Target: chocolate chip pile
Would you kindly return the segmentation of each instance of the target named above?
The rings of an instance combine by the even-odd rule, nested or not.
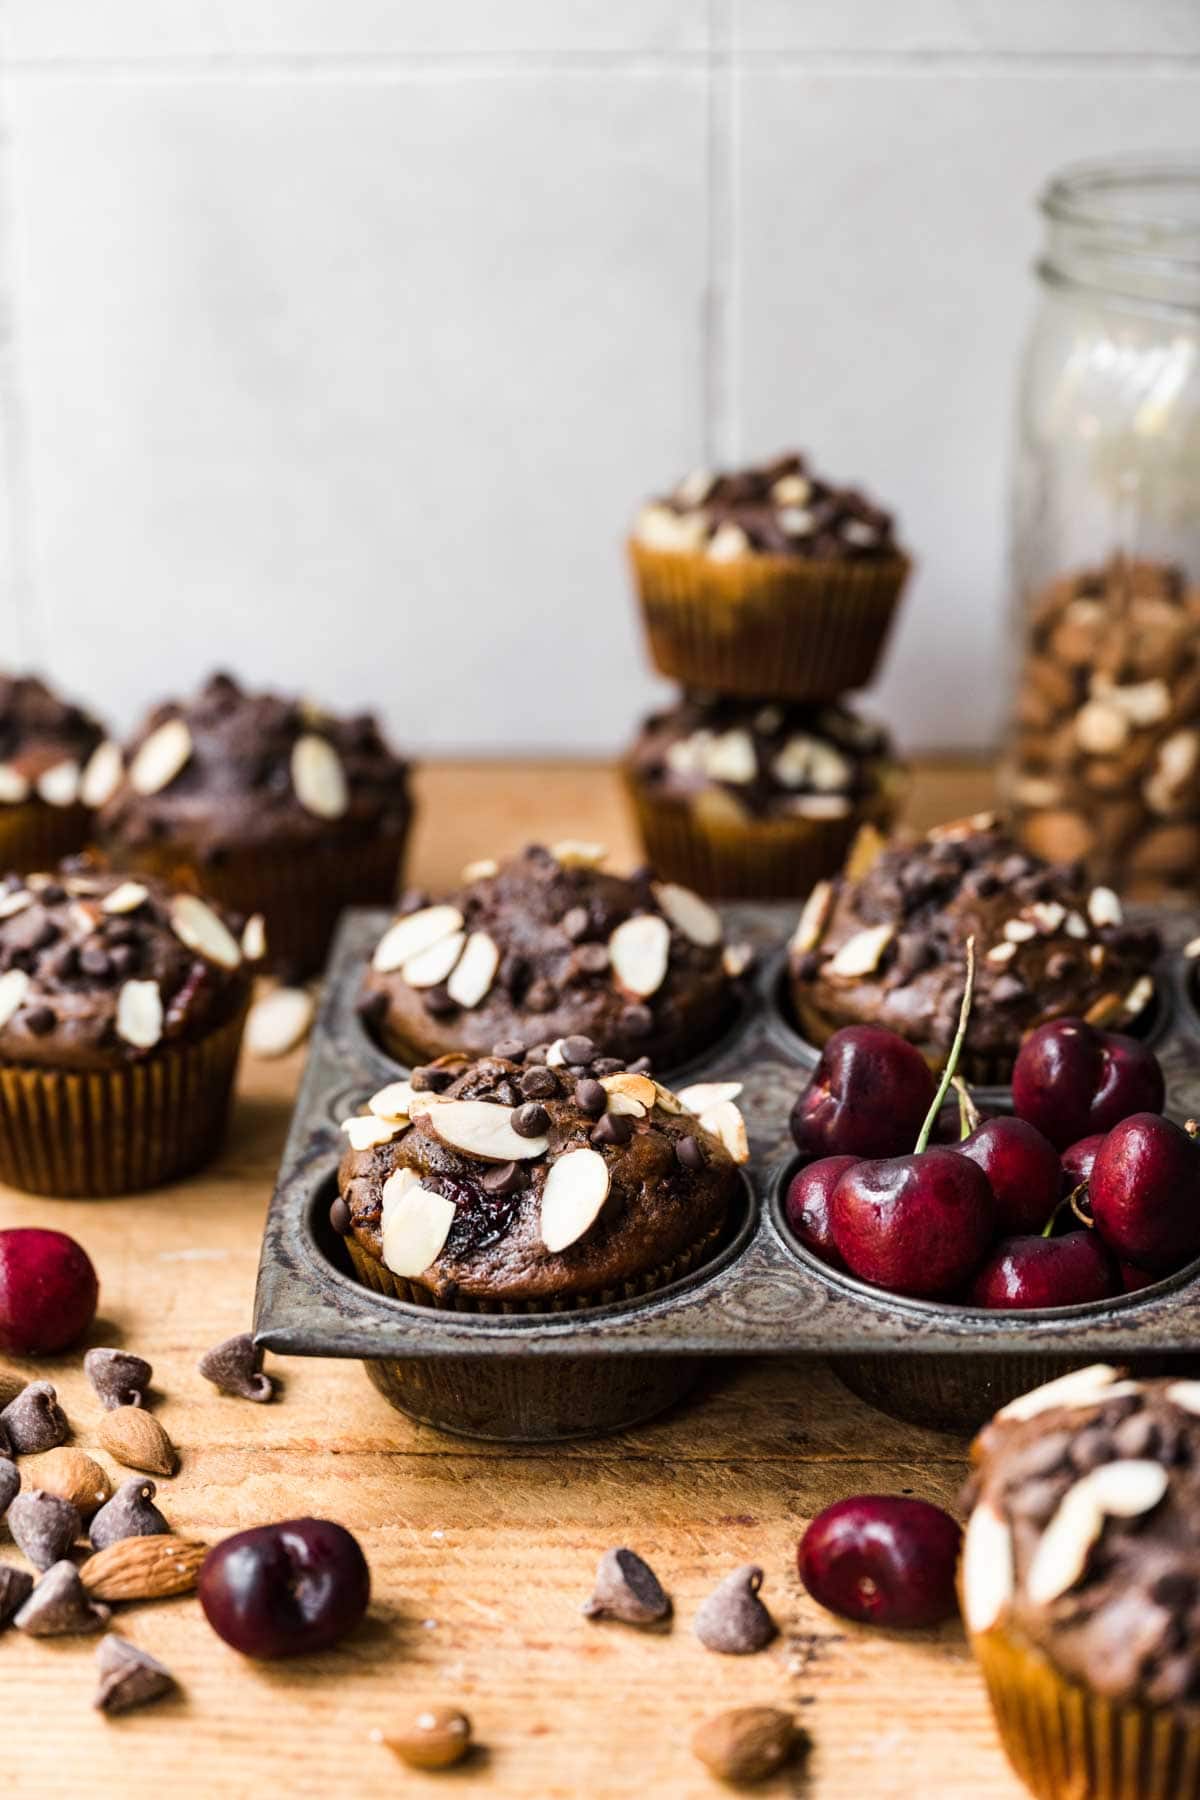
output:
[[[635,537],[649,549],[702,551],[720,562],[751,553],[829,560],[877,560],[897,555],[892,517],[855,488],[838,488],[809,469],[803,455],[789,452],[763,464],[732,473],[693,472],[671,494],[642,508],[635,523]]]
[[[1033,1391],[1001,1410],[972,1451],[978,1467],[967,1496],[974,1505],[963,1560],[965,1613],[973,1632],[1014,1625],[1060,1669],[1100,1695],[1164,1706],[1200,1704],[1200,1383],[1189,1380],[1138,1382],[1105,1365],[1095,1365]]]
[[[1156,932],[1125,921],[1119,900],[1111,888],[1090,885],[1077,863],[1049,863],[1020,848],[993,815],[980,815],[936,829],[919,842],[883,848],[858,880],[843,875],[814,889],[791,942],[790,960],[793,994],[802,1017],[810,1007],[830,1026],[877,1022],[916,1042],[945,1050],[952,1040],[962,998],[966,940],[974,935],[977,955],[976,998],[966,1042],[971,1051],[1014,1055],[1025,1032],[1047,1018],[1079,1015],[1104,1026],[1127,1023],[1144,1009],[1153,994],[1150,972],[1159,949]]]
[[[104,737],[100,727],[82,708],[57,698],[38,677],[16,677],[0,674],[0,804],[18,804],[35,797],[62,808],[79,801],[84,770]]]
[[[847,819],[857,799],[876,791],[887,774],[895,771],[884,731],[844,707],[691,695],[674,707],[647,719],[629,757],[634,776],[660,795],[689,800],[716,784],[731,806],[757,817],[777,816],[825,820]]]
[[[85,858],[74,858],[52,874],[6,877],[0,884],[0,1053],[6,1062],[76,1069],[106,1068],[145,1054],[162,1042],[194,1037],[232,1014],[243,998],[250,979],[232,922],[192,894],[174,892],[160,882],[127,879]]]
[[[1118,880],[1125,891],[1149,895],[1163,886],[1194,885],[1200,865],[1200,588],[1187,588],[1181,570],[1160,562],[1130,562],[1118,556],[1102,568],[1067,575],[1051,583],[1034,601],[1029,649],[1020,680],[1011,796],[1021,835],[1030,848],[1054,860],[1084,859],[1097,879]]]

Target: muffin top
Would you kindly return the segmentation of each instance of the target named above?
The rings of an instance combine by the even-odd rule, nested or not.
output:
[[[755,554],[828,560],[881,561],[901,554],[895,541],[892,517],[855,488],[839,488],[809,470],[803,455],[788,452],[769,462],[730,474],[698,470],[685,477],[672,493],[643,506],[634,524],[634,537],[639,544],[651,550],[698,551],[719,562]]]
[[[977,1468],[966,1497],[973,1506],[966,1534],[962,1572],[964,1610],[969,1630],[978,1634],[996,1626],[1033,1644],[1065,1675],[1103,1697],[1180,1709],[1200,1705],[1200,1383],[1187,1380],[1133,1381],[1106,1365],[1094,1365],[1037,1389],[1002,1409],[972,1447]]]
[[[165,701],[151,712],[135,736],[101,814],[101,829],[130,848],[161,842],[180,842],[203,863],[236,846],[308,845],[361,839],[377,832],[401,832],[408,816],[407,765],[389,750],[371,714],[339,719],[304,701],[267,694],[248,694],[227,674],[217,673],[188,701]]]
[[[241,923],[196,896],[149,879],[130,880],[82,857],[65,860],[54,873],[7,877],[0,885],[0,1061],[76,1070],[105,1070],[145,1058],[162,1044],[197,1038],[238,1011],[249,989],[249,971],[235,931]]]
[[[535,845],[503,864],[479,862],[464,869],[464,886],[433,906],[424,895],[411,895],[376,948],[364,983],[363,1014],[386,1047],[405,1061],[464,1049],[479,1055],[503,1039],[525,1048],[570,1034],[589,1036],[604,1054],[622,1057],[652,1056],[659,1066],[670,1066],[701,1049],[727,1025],[736,1004],[717,912],[688,890],[655,880],[647,870],[624,879],[602,870],[603,846],[567,842],[548,849]]]
[[[946,1050],[952,1042],[963,992],[967,938],[976,939],[976,988],[966,1047],[979,1053],[1012,1055],[1032,1027],[1055,1016],[1083,1016],[1102,1026],[1128,1024],[1152,998],[1151,970],[1160,948],[1156,932],[1124,923],[1117,894],[1105,887],[1089,887],[1080,865],[1050,864],[1020,848],[993,815],[984,814],[937,828],[919,841],[884,847],[864,873],[818,884],[805,907],[788,952],[794,995],[834,1025],[875,1022],[921,1045]]]
[[[719,805],[737,815],[833,820],[849,817],[857,800],[878,790],[886,777],[898,779],[885,732],[845,708],[725,697],[687,696],[679,705],[648,717],[629,755],[628,765],[635,780],[665,799],[693,802],[703,796],[706,808],[717,795]]]
[[[725,1220],[736,1188],[735,1161],[747,1158],[744,1127],[734,1104],[740,1084],[711,1084],[675,1095],[643,1072],[627,1070],[619,1059],[599,1056],[590,1040],[577,1035],[523,1052],[508,1044],[479,1059],[450,1055],[371,1096],[365,1111],[343,1124],[351,1145],[341,1161],[334,1225],[401,1278],[416,1280],[445,1304],[457,1296],[529,1305],[591,1297],[660,1270],[715,1235]]]
[[[100,725],[79,707],[58,698],[37,676],[11,676],[0,673],[0,804],[18,804],[37,797],[54,806],[71,806],[81,798],[80,789],[84,771],[104,737]]]

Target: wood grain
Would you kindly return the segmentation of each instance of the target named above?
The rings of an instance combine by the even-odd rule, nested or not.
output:
[[[101,1203],[46,1202],[0,1190],[0,1223],[59,1225],[86,1243],[102,1275],[102,1317],[92,1341],[128,1345],[154,1362],[159,1414],[183,1457],[177,1478],[159,1483],[158,1503],[178,1533],[211,1541],[244,1526],[307,1511],[339,1518],[359,1536],[373,1569],[374,1597],[367,1625],[334,1653],[274,1667],[249,1665],[211,1634],[194,1598],[121,1608],[115,1625],[174,1669],[182,1690],[158,1707],[112,1722],[91,1711],[94,1643],[0,1637],[7,1791],[24,1796],[377,1796],[474,1790],[497,1796],[701,1796],[721,1792],[689,1755],[694,1723],[728,1704],[793,1704],[814,1739],[809,1762],[759,1791],[835,1800],[926,1795],[1013,1800],[1021,1791],[1000,1755],[980,1683],[957,1625],[904,1636],[865,1632],[828,1616],[800,1590],[793,1553],[805,1521],[824,1504],[853,1491],[911,1491],[953,1506],[965,1466],[959,1440],[892,1422],[855,1401],[820,1365],[784,1360],[717,1368],[677,1414],[606,1441],[512,1449],[447,1439],[392,1412],[353,1363],[275,1362],[282,1394],[269,1408],[216,1396],[194,1369],[200,1351],[249,1323],[261,1223],[303,1056],[277,1064],[247,1062],[231,1138],[211,1171],[164,1193]],[[604,769],[464,766],[426,769],[413,879],[437,887],[469,857],[568,834],[603,838],[622,862],[633,855],[615,781]],[[690,1635],[696,1605],[722,1575],[745,1560],[760,1561],[782,1637],[767,1653],[747,1660],[712,1657]],[[578,1615],[601,1551],[628,1542],[650,1560],[676,1599],[676,1624],[666,1636],[589,1623]],[[403,1770],[368,1734],[431,1699],[463,1703],[485,1748],[459,1771],[428,1777]],[[949,767],[923,774],[913,811],[925,822],[983,804],[988,784],[977,770]],[[95,1438],[100,1413],[76,1361],[37,1366],[58,1385],[78,1442],[117,1474]]]

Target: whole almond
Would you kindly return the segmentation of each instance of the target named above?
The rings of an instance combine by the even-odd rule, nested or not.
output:
[[[178,1455],[164,1428],[153,1415],[141,1408],[121,1407],[105,1414],[100,1423],[98,1433],[102,1445],[119,1463],[141,1471],[166,1476],[174,1476],[178,1467]]]
[[[200,1568],[207,1553],[207,1545],[171,1535],[120,1539],[86,1560],[79,1568],[80,1577],[91,1598],[107,1601],[155,1599],[188,1592],[195,1588]]]
[[[32,1459],[26,1465],[29,1487],[53,1494],[75,1506],[82,1517],[87,1519],[112,1497],[113,1487],[107,1472],[89,1456],[74,1447],[58,1447]]]
[[[718,1778],[736,1785],[747,1785],[767,1779],[807,1746],[804,1734],[798,1731],[792,1714],[771,1707],[751,1706],[728,1711],[707,1720],[695,1730],[692,1746],[694,1754]]]

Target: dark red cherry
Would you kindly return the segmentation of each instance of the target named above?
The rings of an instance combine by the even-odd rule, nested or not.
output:
[[[940,1508],[915,1498],[869,1495],[849,1498],[827,1508],[810,1523],[798,1548],[798,1568],[804,1586],[819,1604],[848,1619],[884,1627],[914,1628],[936,1624],[956,1613],[955,1574],[963,1537],[960,1526]]]
[[[1036,1028],[1022,1045],[1013,1070],[1012,1093],[1015,1112],[1038,1128],[1060,1150],[1089,1135],[1104,1132],[1136,1112],[1161,1112],[1166,1093],[1162,1069],[1152,1052],[1131,1036],[1102,1032],[1080,1019],[1058,1019]]]
[[[370,1593],[369,1569],[356,1539],[341,1525],[324,1519],[302,1518],[245,1530],[221,1541],[205,1558],[199,1576],[199,1598],[209,1624],[231,1646],[249,1657],[271,1659],[326,1649],[352,1630],[365,1615]]]
[[[1104,1141],[1105,1133],[1094,1133],[1076,1142],[1062,1152],[1061,1161],[1064,1194],[1069,1194],[1089,1181],[1097,1152]]]
[[[826,1043],[813,1075],[794,1106],[791,1117],[791,1132],[800,1151],[815,1157],[843,1154],[867,1157],[898,1155],[912,1146],[934,1098],[936,1083],[933,1073],[916,1047],[890,1030],[872,1026],[850,1026],[836,1032]]]
[[[1114,1261],[1094,1230],[1083,1228],[1049,1239],[1038,1234],[1011,1236],[1001,1242],[976,1275],[968,1296],[970,1304],[990,1309],[1041,1308],[1101,1301],[1121,1291]]]
[[[1060,1198],[1061,1169],[1057,1151],[1041,1132],[1022,1119],[1005,1116],[984,1121],[957,1146],[958,1152],[975,1162],[987,1177],[996,1200],[998,1230],[1005,1235],[1041,1230],[1048,1222]]]
[[[1099,1232],[1121,1260],[1163,1275],[1200,1254],[1200,1147],[1189,1133],[1159,1114],[1144,1111],[1124,1120],[1109,1132],[1094,1161],[1088,1190],[1091,1212]]]
[[[1119,1266],[1121,1285],[1124,1292],[1136,1292],[1163,1277],[1140,1268],[1133,1264],[1122,1261]]]
[[[903,1157],[859,1162],[841,1176],[830,1199],[829,1216],[832,1239],[847,1268],[862,1279],[899,1294],[921,1297],[950,1296],[962,1288],[978,1268],[996,1232],[996,1203],[986,1176],[976,1163],[953,1150],[937,1148]]]
[[[824,1158],[808,1164],[794,1175],[788,1187],[785,1199],[785,1214],[789,1227],[800,1242],[823,1261],[840,1268],[844,1266],[833,1242],[829,1224],[829,1204],[833,1190],[842,1174],[860,1159],[844,1155]]]
[[[0,1351],[20,1356],[52,1355],[69,1347],[81,1338],[94,1319],[99,1291],[95,1268],[83,1248],[71,1237],[57,1230],[34,1227],[17,1227],[0,1231]]]

